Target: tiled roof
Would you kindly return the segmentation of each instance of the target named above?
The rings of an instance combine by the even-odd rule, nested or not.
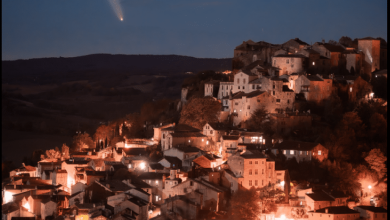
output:
[[[154,179],[152,180],[156,179],[160,180],[163,179],[164,174],[163,173],[149,172],[145,172],[141,174],[137,177],[140,179],[144,179],[142,180],[146,179],[148,180],[150,179]]]
[[[164,168],[161,164],[157,163],[150,163],[149,166],[151,169],[156,170],[163,170]]]
[[[224,135],[221,137],[225,140],[238,140],[240,137],[241,136],[235,135]]]
[[[319,213],[326,213],[326,209],[328,210],[327,214],[358,214],[360,213],[356,211],[351,209],[346,206],[329,206],[331,207],[327,207],[319,209],[314,212]],[[309,211],[312,212],[314,211]]]
[[[13,202],[8,202],[10,203],[3,204],[2,207],[2,213],[4,214],[13,212],[17,210],[19,210],[19,205],[17,203]]]
[[[180,151],[184,152],[185,153],[190,153],[201,152],[201,150],[199,148],[191,146],[181,146],[177,147],[174,147]]]
[[[380,39],[376,39],[372,37],[367,37],[358,39],[359,40],[378,40]]]
[[[311,150],[318,145],[320,144],[318,143],[304,142],[300,141],[296,141],[286,140],[281,143],[277,143],[274,148],[276,149],[289,150],[300,150],[309,151]]]
[[[257,66],[261,66],[264,62],[260,60],[257,60],[249,64],[242,69],[246,70],[251,70]]]
[[[245,97],[250,98],[258,96],[264,93],[266,91],[255,90],[257,91],[249,92],[251,93],[246,93],[241,91],[236,93],[232,95],[232,99],[242,99],[243,96],[247,96]]]
[[[105,187],[107,187],[107,184],[109,184],[109,190],[113,192],[118,191],[126,191],[131,189],[132,188],[119,180],[107,180],[103,181],[94,181],[104,186]]]
[[[256,79],[255,79],[249,82],[249,84],[261,84],[262,82],[262,78],[258,78]]]
[[[86,171],[86,175],[89,176],[105,176],[106,175],[106,171]]]
[[[198,132],[177,132],[169,134],[173,137],[206,137],[206,136]]]
[[[279,54],[273,57],[286,57],[301,58],[307,58],[303,55],[301,54]]]
[[[145,148],[124,148],[123,150],[125,154],[125,155],[130,156],[144,156],[148,155],[148,154]]]
[[[366,210],[376,213],[387,213],[387,210],[382,207],[366,206],[356,206],[356,207]]]
[[[321,191],[318,192],[306,194],[306,195],[315,201],[335,201],[332,197],[325,193]]]
[[[308,80],[313,81],[323,81],[323,79],[322,79],[316,75],[307,75],[306,78],[307,76]]]
[[[327,43],[318,43],[318,45],[322,45],[323,46],[328,50],[331,52],[342,52],[346,50],[341,46]]]
[[[179,158],[170,156],[164,156],[162,160],[165,159],[170,163],[173,164],[180,165],[182,162]]]
[[[263,154],[259,153],[252,154],[248,154],[244,153],[245,154],[242,154],[239,156],[245,159],[262,159],[267,158],[267,156]]]
[[[342,191],[328,190],[323,190],[323,192],[327,193],[329,195],[334,198],[347,198],[348,196],[344,193]]]
[[[131,198],[128,200],[135,204],[141,207],[144,206],[148,205],[148,202],[136,197],[132,197],[134,198]]]

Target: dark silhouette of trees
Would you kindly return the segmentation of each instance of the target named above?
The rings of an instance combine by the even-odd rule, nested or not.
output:
[[[344,46],[347,47],[353,47],[353,40],[349,37],[347,36],[343,36],[339,39],[339,43]]]
[[[86,133],[79,133],[73,137],[72,148],[73,151],[80,151],[84,148],[91,148],[95,147],[92,139],[89,135],[89,134],[85,132]]]
[[[387,175],[387,170],[385,162],[387,161],[387,157],[383,155],[383,154],[380,149],[372,149],[366,157],[364,158],[369,165],[370,168],[375,171],[379,178],[380,179]]]
[[[251,116],[246,122],[248,129],[255,131],[263,132],[270,135],[272,132],[272,121],[269,117],[269,115],[267,111],[263,108],[261,108],[254,111]]]
[[[372,88],[374,93],[376,97],[383,98],[381,99],[387,100],[387,78],[383,76],[375,76],[377,77],[373,77],[371,83],[373,88]]]
[[[230,208],[228,212],[228,215],[230,219],[257,219],[259,215],[259,210],[261,209],[260,202],[261,201],[259,195],[254,187],[253,187],[248,190],[242,189],[240,189],[233,194],[230,201]]]
[[[183,108],[181,112],[181,116],[179,122],[181,124],[186,124],[199,129],[203,129],[203,127],[207,122],[211,123],[218,122],[218,113],[221,109],[221,104],[217,101],[210,97],[205,97],[201,98],[191,98],[188,102]]]
[[[238,70],[243,68],[244,67],[244,63],[239,59],[237,58],[233,58],[232,61],[232,70],[236,70],[234,69]]]

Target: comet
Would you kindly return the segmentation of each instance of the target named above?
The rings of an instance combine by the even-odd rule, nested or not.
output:
[[[110,4],[114,12],[120,21],[123,21],[123,14],[122,9],[120,3],[120,1],[118,0],[108,0],[108,1]]]

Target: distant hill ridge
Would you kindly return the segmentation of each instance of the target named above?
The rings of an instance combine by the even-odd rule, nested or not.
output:
[[[57,75],[63,73],[73,73],[83,71],[110,71],[110,73],[156,74],[160,71],[170,75],[190,71],[195,72],[203,70],[222,70],[231,69],[231,58],[218,59],[216,58],[198,58],[186,56],[174,55],[132,55],[93,54],[82,56],[65,58],[61,57],[55,58],[37,58],[25,60],[2,61],[2,80],[12,77],[30,76],[35,74],[40,75],[49,75],[53,74]]]

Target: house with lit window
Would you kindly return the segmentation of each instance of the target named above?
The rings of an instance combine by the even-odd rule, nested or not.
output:
[[[178,124],[169,127],[163,128],[161,130],[161,147],[163,151],[166,150],[167,150],[173,147],[175,143],[172,142],[172,134],[171,136],[167,136],[170,134],[175,133],[189,133],[187,132],[193,133],[197,133],[201,134],[201,132],[200,130],[185,124]],[[183,137],[178,139],[180,142]],[[187,137],[189,137],[188,134]],[[186,135],[181,135],[184,136]],[[187,141],[188,143],[188,138]]]
[[[238,148],[238,144],[240,137],[239,135],[223,135],[220,140],[222,149],[221,154],[224,161],[229,157],[236,152]]]
[[[229,157],[227,161],[228,167],[229,165],[229,170],[233,173],[234,177],[239,178],[238,186],[248,189],[252,187],[260,188],[271,184],[275,184],[276,182],[275,161],[269,158],[265,155],[259,152],[255,151],[248,151],[248,150],[241,154],[237,153]]]
[[[317,42],[312,45],[312,49],[318,52],[322,56],[329,58],[330,60],[331,67],[341,67],[344,63],[345,65],[345,57],[342,56],[342,54],[345,50],[345,48],[344,47],[340,45],[336,45],[328,43]]]
[[[319,143],[315,143],[298,141],[287,140],[280,143],[276,143],[274,147],[271,150],[272,153],[276,155],[280,153],[281,153],[285,155],[287,159],[293,158],[294,157],[297,161],[298,163],[302,161],[311,161],[313,157],[314,158],[319,160],[320,161],[321,161],[327,158],[329,153],[328,149]]]
[[[317,210],[325,207],[332,206],[347,206],[347,202],[346,202],[349,197],[342,192],[338,191],[320,190],[322,191],[315,191],[311,193],[306,193],[304,194],[305,198],[306,206],[309,210]]]
[[[200,149],[196,147],[188,146],[177,146],[164,151],[164,153],[163,151],[164,156],[176,157],[181,160],[182,169],[185,170],[189,169],[192,165],[192,161],[197,157],[203,154],[203,151]],[[165,166],[164,164],[161,165]]]
[[[325,207],[314,211],[310,211],[307,213],[308,217],[309,220],[337,220],[355,220],[359,219],[359,212],[356,211],[351,209],[346,206],[341,206],[335,207],[329,206],[331,207]]]
[[[145,172],[141,174],[137,177],[137,178],[143,181],[153,187],[151,192],[152,200],[153,204],[156,204],[161,205],[163,202],[163,190],[165,186],[165,180],[167,175],[164,173],[157,173],[149,172]]]

